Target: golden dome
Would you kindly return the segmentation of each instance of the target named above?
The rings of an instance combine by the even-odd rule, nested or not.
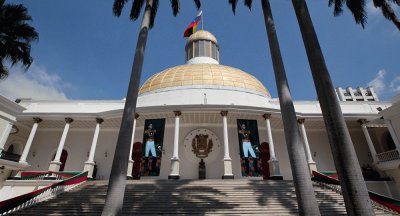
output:
[[[218,44],[215,36],[209,32],[204,30],[199,30],[192,34],[188,39],[187,44],[188,44],[194,41],[201,40],[206,40],[214,42],[216,44]]]
[[[241,70],[232,67],[216,64],[188,64],[170,68],[154,75],[147,80],[142,86],[139,93],[141,94],[165,88],[189,86],[202,85],[208,86],[231,87],[253,91],[260,93],[265,96],[271,97],[270,94],[260,81],[253,76]]]

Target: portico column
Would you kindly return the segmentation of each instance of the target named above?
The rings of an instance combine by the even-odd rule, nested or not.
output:
[[[175,121],[174,140],[173,151],[173,155],[171,159],[171,171],[168,177],[168,179],[178,179],[180,178],[179,171],[179,158],[178,154],[179,150],[179,124],[181,113],[180,111],[174,111],[175,117]]]
[[[270,160],[268,161],[270,172],[270,179],[275,179],[279,180],[283,179],[280,173],[279,161],[278,160],[275,153],[273,140],[271,126],[270,122],[271,114],[266,113],[262,116],[264,117],[266,126],[268,139],[268,144],[270,156]]]
[[[368,131],[366,124],[367,123],[366,119],[359,119],[358,122],[360,124],[365,137],[371,154],[373,159],[373,163],[377,163],[378,161],[376,154],[377,154],[371,138]]]
[[[95,164],[94,160],[95,152],[97,144],[100,129],[100,125],[104,120],[101,118],[96,118],[97,125],[96,123],[96,125],[94,134],[91,147],[89,154],[88,160],[85,163],[84,167],[84,171],[88,171],[88,175],[86,175],[90,178],[93,178],[93,173]]]
[[[6,127],[3,132],[3,133],[0,138],[0,154],[4,149],[4,145],[5,145],[10,133],[12,129],[13,124],[10,121],[6,126]]]
[[[139,118],[139,114],[135,113],[135,117],[134,119],[132,132],[131,143],[130,151],[129,156],[128,168],[127,173],[127,177],[128,179],[132,179],[133,178],[132,174],[133,164],[134,162],[132,154],[133,150],[134,139],[135,135],[136,125],[137,119]]]
[[[30,134],[27,141],[22,154],[20,158],[19,163],[28,164],[26,160],[30,150],[32,143],[38,127],[38,124],[43,121],[42,120],[41,118],[34,118],[33,117],[34,123],[31,130]]]
[[[59,171],[60,167],[62,163],[60,161],[61,156],[64,146],[68,132],[70,125],[73,121],[73,119],[71,118],[65,118],[65,122],[66,122],[61,139],[55,156],[54,160],[50,162],[49,171],[55,171],[55,172]]]
[[[222,177],[222,179],[233,179],[234,177],[232,170],[232,159],[230,158],[229,151],[228,129],[227,117],[228,111],[221,111],[221,115],[223,120],[223,129],[224,147],[224,159],[223,157],[224,165],[224,174]]]
[[[307,136],[304,124],[305,120],[305,118],[300,118],[296,121],[299,123],[301,135],[303,140],[304,148],[308,165],[311,175],[313,170],[317,171],[316,163],[313,161],[311,152]]]

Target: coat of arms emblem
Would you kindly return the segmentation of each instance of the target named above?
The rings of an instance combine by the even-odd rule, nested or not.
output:
[[[199,134],[195,136],[192,141],[192,152],[199,158],[206,158],[211,151],[212,153],[213,144],[212,139],[208,139],[208,135],[200,134]]]

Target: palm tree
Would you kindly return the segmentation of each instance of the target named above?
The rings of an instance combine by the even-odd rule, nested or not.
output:
[[[139,86],[147,38],[149,29],[153,27],[158,8],[159,0],[133,0],[130,16],[130,20],[137,20],[145,3],[145,7],[136,47],[126,99],[118,138],[110,176],[106,200],[102,214],[103,216],[118,215],[122,212],[123,201],[126,184],[127,167],[129,158],[130,144],[132,134],[133,120],[135,115],[137,99],[139,90]],[[113,12],[115,16],[119,17],[125,4],[129,0],[115,0],[113,6]],[[170,0],[174,17],[178,14],[180,7],[179,0]],[[200,8],[200,0],[194,0],[195,3],[198,9]]]
[[[343,4],[345,3],[352,13],[355,19],[356,23],[361,24],[363,28],[364,27],[366,22],[367,16],[366,12],[365,11],[365,0],[329,0],[329,6],[330,6],[334,5],[334,15],[336,16],[340,15],[343,11]],[[390,2],[399,6],[400,6],[400,0],[373,0],[373,3],[376,8],[381,8],[382,13],[385,18],[393,22],[393,23],[400,31],[400,21],[397,17],[393,9],[390,4]]]
[[[284,127],[285,137],[288,150],[292,173],[300,215],[320,215],[308,169],[307,163],[304,152],[304,148],[299,131],[296,115],[289,87],[283,62],[281,54],[270,5],[269,0],[261,0],[265,23],[273,65],[281,110]],[[232,6],[234,14],[237,1],[228,1]],[[252,1],[250,0],[245,1],[245,5],[251,9]]]
[[[313,78],[318,98],[322,112],[335,165],[341,185],[342,190],[348,216],[349,215],[361,215],[365,216],[374,214],[360,167],[350,135],[343,116],[339,102],[333,86],[315,30],[305,0],[292,0],[293,5],[301,32]]]
[[[32,42],[38,39],[38,34],[33,27],[29,26],[27,22],[33,20],[29,14],[28,16],[27,8],[21,4],[17,5],[13,4],[5,4],[5,0],[0,0],[0,79],[5,79],[8,75],[9,71],[6,65],[6,61],[10,61],[12,66],[20,62],[28,69],[31,64],[33,60],[30,54],[31,46],[31,42]]]

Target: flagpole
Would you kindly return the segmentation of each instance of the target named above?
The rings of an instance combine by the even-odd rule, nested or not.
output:
[[[204,15],[202,13],[202,22],[201,20],[202,24],[202,30],[205,30],[203,29],[204,21]]]

